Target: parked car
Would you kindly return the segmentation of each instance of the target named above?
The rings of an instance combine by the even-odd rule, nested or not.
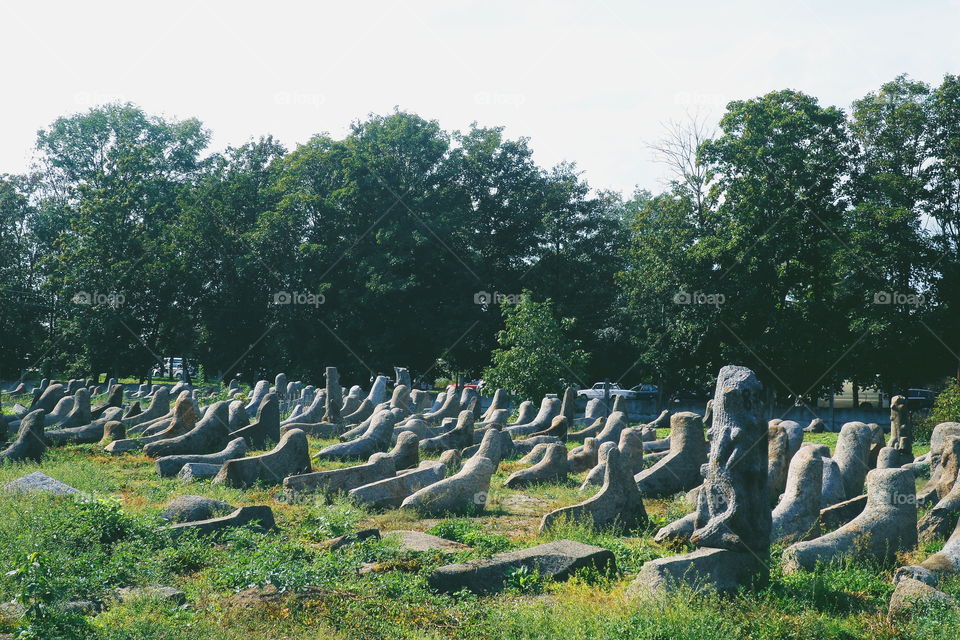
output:
[[[652,398],[657,396],[659,392],[659,388],[655,385],[649,384],[638,384],[629,390],[634,393],[634,398]]]
[[[908,409],[912,410],[932,409],[936,395],[934,391],[926,389],[913,389],[908,389],[907,398]]]
[[[462,386],[463,389],[472,389],[475,391],[479,392],[483,385],[483,380],[476,379],[468,382],[465,382]],[[448,392],[456,389],[456,384],[450,383],[452,384],[447,385],[446,389]]]
[[[589,399],[603,399],[605,391],[604,389],[605,383],[599,382],[593,385],[590,389],[582,389],[577,391],[577,396]],[[623,396],[628,399],[636,397],[635,392],[629,389],[623,389],[616,383],[609,383],[609,391],[610,397],[619,396]]]

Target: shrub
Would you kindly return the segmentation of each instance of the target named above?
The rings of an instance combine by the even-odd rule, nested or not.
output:
[[[939,423],[953,421],[960,421],[960,383],[954,379],[949,379],[940,393],[936,397],[933,408],[927,419],[917,424],[914,436],[917,441],[929,441],[934,427]]]

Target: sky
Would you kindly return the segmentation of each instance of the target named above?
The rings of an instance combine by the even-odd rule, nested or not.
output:
[[[320,132],[342,137],[354,120],[400,108],[438,121],[445,130],[466,129],[473,121],[483,126],[504,126],[508,137],[528,137],[538,164],[574,161],[592,187],[631,193],[635,187],[662,190],[668,174],[647,146],[664,136],[664,124],[694,114],[716,123],[727,102],[790,87],[814,95],[823,103],[843,107],[902,73],[936,85],[946,73],[960,73],[960,0],[763,2],[595,0],[581,2],[433,0],[318,2],[47,2],[32,0],[0,3],[0,59],[4,60],[3,116],[0,120],[0,173],[22,173],[30,166],[37,132],[58,118],[110,101],[131,101],[150,113],[172,118],[198,117],[212,132],[212,151],[270,133],[291,148]]]

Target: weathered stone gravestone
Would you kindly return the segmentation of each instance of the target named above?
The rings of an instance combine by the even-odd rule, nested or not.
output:
[[[36,471],[9,482],[4,487],[5,490],[16,493],[23,493],[40,492],[49,493],[55,495],[67,495],[80,493],[78,490],[40,471]]]
[[[911,549],[917,544],[917,512],[914,475],[911,471],[902,469],[874,469],[868,475],[866,505],[862,513],[847,524],[836,530],[813,540],[797,543],[785,549],[783,557],[783,568],[788,574],[802,569],[811,570],[819,563],[827,563],[837,558],[851,555],[877,560],[890,560],[900,551]]]
[[[294,429],[284,434],[277,445],[272,451],[256,456],[227,460],[212,482],[238,488],[247,488],[256,483],[271,485],[282,484],[286,477],[310,472],[311,466],[307,438],[304,432]]]
[[[627,529],[632,529],[647,523],[647,517],[641,494],[634,481],[632,471],[627,465],[627,460],[621,457],[620,451],[615,448],[608,452],[607,456],[603,486],[596,495],[579,504],[555,510],[545,515],[541,521],[540,530],[545,531],[555,524],[566,519],[587,522],[596,529],[616,524]]]
[[[909,410],[906,398],[898,395],[891,398],[890,410],[891,434],[889,445],[900,453],[900,465],[913,462],[913,436]]]
[[[701,468],[707,461],[706,442],[704,438],[702,416],[691,412],[680,412],[671,415],[671,437],[669,454],[650,468],[639,473],[634,477],[642,494],[647,497],[661,497],[687,491],[702,483]]]
[[[658,559],[644,564],[630,589],[630,593],[647,593],[663,589],[680,582],[708,585],[722,591],[768,580],[771,515],[767,482],[767,424],[761,417],[762,388],[754,373],[745,367],[725,365],[719,373],[714,397],[710,452],[703,486],[699,494],[696,512],[685,518],[691,521],[690,541],[701,549],[692,553]]]
[[[495,470],[495,465],[486,457],[474,456],[467,461],[458,473],[418,490],[403,501],[401,507],[412,509],[425,516],[442,514],[450,512],[469,512],[482,510],[487,501],[491,478]]]
[[[823,461],[821,450],[811,447],[801,447],[790,463],[785,490],[781,499],[773,511],[771,541],[778,541],[782,540],[790,542],[801,539],[815,526],[820,513],[823,473]]]
[[[839,467],[844,486],[847,499],[854,498],[862,493],[866,476],[870,468],[868,461],[870,444],[872,440],[872,433],[869,427],[861,422],[850,422],[842,426],[833,457]]]

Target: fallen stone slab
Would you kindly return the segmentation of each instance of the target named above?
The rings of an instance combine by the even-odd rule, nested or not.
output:
[[[52,446],[67,444],[94,444],[104,440],[107,424],[118,424],[122,427],[122,423],[118,422],[122,408],[110,407],[97,419],[86,425],[70,428],[45,431],[45,437]],[[118,438],[114,437],[106,443]]]
[[[600,445],[597,454],[597,462],[595,466],[588,471],[579,489],[580,492],[593,491],[593,487],[598,487],[602,485],[605,477],[607,459],[610,451],[618,448],[616,443],[608,441]]]
[[[0,463],[7,462],[23,462],[28,461],[40,463],[47,448],[47,441],[44,434],[44,412],[40,408],[31,412],[21,421],[15,441],[0,453]]]
[[[626,415],[623,412],[615,411],[610,413],[606,420],[603,428],[596,437],[598,443],[602,445],[603,443],[608,441],[618,443],[621,431],[628,426]]]
[[[573,442],[583,442],[588,438],[596,438],[604,427],[605,418],[601,417],[598,417],[587,427],[579,431],[572,432],[568,432],[567,436],[567,440]]]
[[[151,401],[146,410],[132,416],[126,417],[122,420],[127,431],[131,433],[138,433],[141,429],[139,428],[151,421],[167,415],[170,410],[170,397],[169,388],[165,386],[160,386],[152,397]]]
[[[785,489],[782,498],[772,512],[771,542],[781,541],[792,542],[803,539],[816,525],[820,512],[823,470],[823,461],[819,450],[809,447],[802,447],[790,461]]]
[[[578,570],[590,568],[605,572],[616,571],[616,561],[612,552],[603,548],[568,540],[559,540],[516,551],[496,555],[490,558],[443,566],[434,571],[428,578],[429,587],[441,592],[451,593],[464,589],[480,594],[497,592],[503,589],[510,574],[522,566],[542,577],[560,581],[566,580]]]
[[[370,419],[369,425],[357,439],[328,446],[316,454],[314,458],[320,460],[363,460],[378,452],[384,452],[390,447],[394,426],[404,417],[404,411],[398,407],[393,409],[377,411]]]
[[[416,434],[409,432],[401,432],[397,437],[396,442],[393,448],[385,454],[393,460],[395,468],[399,471],[400,470],[415,468],[419,463],[419,439]]]
[[[553,418],[549,427],[549,428],[534,433],[529,437],[546,436],[553,436],[559,438],[562,442],[566,442],[568,433],[569,420],[563,415],[558,415]]]
[[[588,437],[583,441],[583,445],[572,450],[568,454],[568,462],[571,474],[578,474],[589,470],[596,466],[598,462],[599,445],[594,437]]]
[[[448,449],[462,449],[473,445],[474,416],[471,411],[460,411],[455,428],[441,435],[420,440],[419,445],[420,450],[426,453],[439,453]]]
[[[352,489],[387,478],[395,476],[396,472],[393,459],[389,455],[381,453],[374,453],[366,463],[343,468],[314,472],[295,474],[291,474],[283,480],[283,485],[286,496],[292,500],[305,493],[320,493],[328,495],[348,492]]]
[[[864,482],[869,468],[869,450],[873,436],[871,429],[863,422],[849,422],[842,426],[833,457],[839,467],[845,489],[845,494],[848,499],[859,495],[863,492]]]
[[[201,535],[214,535],[231,528],[253,525],[256,530],[267,531],[275,527],[275,522],[272,510],[269,506],[262,505],[239,508],[227,516],[198,521],[172,524],[163,528],[168,531],[175,537],[186,531],[194,531]]]
[[[534,419],[525,423],[516,423],[508,426],[505,430],[513,436],[526,436],[547,429],[551,424],[553,418],[559,414],[561,408],[559,399],[555,398],[546,397],[542,399],[540,410],[534,418]]]
[[[311,466],[307,436],[301,430],[292,430],[283,435],[277,445],[272,451],[260,455],[229,460],[224,463],[220,471],[212,482],[216,484],[223,484],[236,488],[247,488],[257,483],[268,485],[281,485],[286,477],[310,472]]]
[[[275,393],[267,393],[257,409],[256,420],[232,433],[233,437],[243,437],[251,449],[265,449],[270,442],[277,442],[281,440],[280,427],[279,401]]]
[[[376,508],[386,509],[399,507],[405,499],[420,489],[440,481],[446,476],[446,468],[442,463],[431,461],[424,461],[419,467],[404,474],[375,481],[349,490],[348,494],[356,502]]]
[[[186,483],[202,479],[212,478],[216,476],[222,467],[222,464],[199,463],[185,463],[176,475],[179,480]]]
[[[187,495],[181,495],[169,502],[160,514],[163,519],[173,523],[199,521],[222,516],[234,511],[235,507],[226,502],[203,496]]]
[[[329,551],[334,551],[346,546],[367,540],[381,540],[380,530],[374,528],[370,528],[333,538],[320,543],[321,547]]]
[[[40,471],[35,471],[5,484],[4,489],[11,492],[23,493],[40,492],[49,493],[55,495],[67,495],[80,493],[79,490],[60,481]]]
[[[480,443],[464,449],[459,453],[463,459],[478,455],[489,458],[496,468],[501,461],[512,456],[514,451],[514,444],[511,435],[497,428],[492,427],[484,431]]]
[[[536,436],[513,441],[513,445],[512,456],[523,456],[529,453],[539,444],[562,444],[558,438],[554,436]]]
[[[148,586],[146,587],[126,587],[118,588],[115,592],[116,598],[122,602],[143,599],[150,599],[170,602],[178,606],[183,606],[186,602],[186,595],[182,590],[168,586]]]
[[[299,429],[305,432],[309,436],[324,439],[336,438],[340,429],[340,425],[334,423],[324,422],[305,423],[303,422],[292,422],[292,423],[281,425],[280,430],[281,435],[292,429]]]
[[[533,421],[537,413],[537,406],[532,402],[528,400],[521,402],[517,410],[517,420],[514,422],[507,425],[509,427],[524,424]]]
[[[820,510],[820,515],[818,516],[817,529],[821,531],[830,531],[846,524],[858,516],[862,513],[867,504],[867,494],[861,495]]]
[[[463,458],[460,452],[454,449],[450,449],[442,453],[437,460],[445,465],[447,475],[451,476],[457,473],[461,467],[461,462]]]
[[[396,530],[383,533],[383,540],[396,540],[400,551],[413,551],[422,552],[435,550],[448,553],[472,550],[469,546],[430,534],[411,530]]]
[[[755,581],[762,581],[762,570],[757,566],[763,564],[759,558],[748,551],[739,551],[711,548],[701,548],[690,553],[660,558],[645,563],[635,579],[627,589],[627,595],[638,597],[655,597],[662,592],[669,591],[683,584],[709,586],[719,592],[732,592]]]
[[[202,455],[178,455],[161,457],[156,460],[156,467],[160,477],[168,477],[178,474],[185,464],[196,463],[211,465],[215,465],[219,468],[225,462],[230,459],[243,458],[247,451],[247,445],[243,437],[232,439],[223,450],[217,453]]]
[[[892,618],[908,617],[917,606],[934,601],[944,602],[951,605],[956,604],[954,598],[930,585],[910,577],[904,577],[899,580],[889,602],[888,615]]]

